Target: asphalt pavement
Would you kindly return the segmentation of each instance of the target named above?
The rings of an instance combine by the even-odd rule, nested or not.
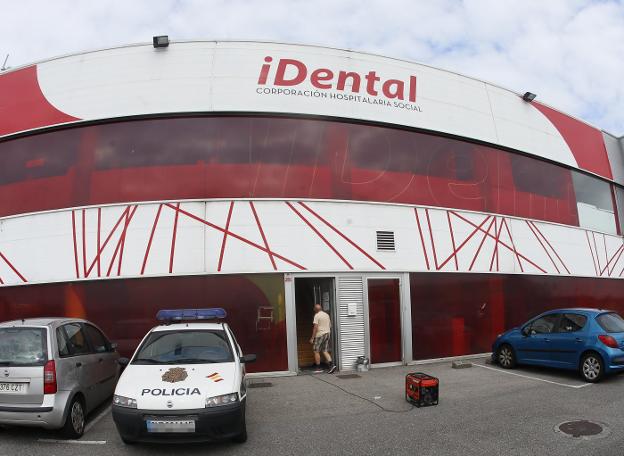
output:
[[[65,441],[54,432],[32,429],[6,428],[0,429],[0,455],[20,456],[41,455],[167,455],[171,454],[276,455],[338,454],[345,455],[389,454],[394,455],[521,455],[534,454],[563,455],[623,455],[624,448],[624,375],[609,377],[599,384],[585,384],[573,373],[525,367],[506,372],[479,359],[472,368],[452,369],[450,363],[376,369],[353,378],[324,374],[250,380],[260,386],[249,388],[247,411],[248,443],[124,445],[118,436],[107,403],[92,414],[85,435],[77,442]],[[404,400],[404,375],[415,371],[423,371],[440,378],[440,403],[436,407],[414,408]],[[572,437],[556,431],[557,424],[580,419],[595,421],[604,426],[604,433],[590,438]]]

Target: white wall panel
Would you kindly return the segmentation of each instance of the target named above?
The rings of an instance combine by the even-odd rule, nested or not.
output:
[[[624,246],[622,238],[579,228],[503,216],[444,209],[368,203],[313,201],[254,200],[255,218],[250,200],[151,203],[108,206],[25,215],[0,219],[0,286],[103,278],[248,272],[374,272],[389,271],[402,272],[425,271],[545,274],[620,278],[624,272]],[[376,247],[376,230],[395,231],[396,252],[379,252]],[[230,225],[226,228],[230,206],[232,210]],[[227,230],[225,246],[222,241]]]
[[[367,54],[309,46],[243,42],[187,42],[171,44],[167,49],[155,49],[151,46],[131,46],[59,58],[37,65],[39,84],[47,100],[61,111],[79,119],[90,120],[133,115],[199,112],[268,112],[331,116],[383,122],[458,135],[517,149],[573,166],[577,164],[564,139],[548,119],[514,93],[468,77],[418,64]],[[308,78],[294,87],[274,86],[272,81],[280,58],[296,59],[304,63],[308,70]],[[401,100],[384,97],[380,89],[384,80],[395,79],[406,82],[404,101],[408,101],[407,85],[411,75],[417,77],[417,96],[410,109],[394,107],[392,102]],[[340,70],[359,73],[362,79],[359,94],[363,98],[389,102],[392,106],[331,98],[335,95],[350,95],[352,90],[336,90],[337,75]],[[332,89],[316,89],[310,81],[310,73],[317,68],[327,68],[335,73]],[[280,88],[317,91],[322,97],[268,94],[258,94],[258,88]],[[367,93],[364,76],[370,71],[375,71],[381,80],[376,84],[379,94],[371,98]],[[265,56],[274,58],[266,85],[257,84]]]
[[[567,143],[562,139],[561,135],[554,125],[539,111],[529,103],[519,101],[519,97],[511,92],[494,86],[488,85],[487,87],[499,144],[516,149],[539,155],[548,159],[575,167],[578,165]]]

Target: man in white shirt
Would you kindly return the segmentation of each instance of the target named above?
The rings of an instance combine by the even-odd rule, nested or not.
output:
[[[328,351],[329,345],[331,326],[331,321],[329,315],[322,310],[322,306],[317,303],[314,307],[315,314],[313,322],[313,328],[312,335],[310,342],[313,346],[316,371],[320,371],[320,354],[322,353],[329,366],[328,374],[335,372],[336,368]]]

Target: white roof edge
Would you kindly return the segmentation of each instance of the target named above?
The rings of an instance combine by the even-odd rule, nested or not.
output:
[[[610,132],[606,130],[602,129],[602,133],[610,136],[617,140],[623,141],[624,139],[624,135],[621,135],[619,136]]]
[[[170,44],[201,43],[246,43],[273,44],[289,46],[298,46],[325,49],[347,52],[377,57],[406,63],[419,65],[436,70],[442,71],[489,85],[512,93],[521,97],[522,93],[501,85],[461,73],[460,72],[406,59],[388,56],[372,52],[308,43],[284,42],[268,40],[240,39],[189,39],[187,40],[170,40]],[[118,49],[148,46],[153,46],[152,42],[140,42],[87,50],[64,54],[18,66],[10,68],[4,71],[0,71],[0,76],[25,68],[66,58]],[[603,129],[587,121],[575,116],[562,111],[546,103],[540,102],[541,104],[557,111],[571,118],[587,125],[600,131],[605,132]]]

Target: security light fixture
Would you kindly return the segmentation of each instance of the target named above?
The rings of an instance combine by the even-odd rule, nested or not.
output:
[[[536,97],[537,95],[533,93],[529,92],[526,92],[522,97],[523,100],[528,102],[532,102]]]
[[[169,46],[169,39],[167,35],[163,35],[161,36],[154,36],[153,39],[153,44],[154,48],[165,48]]]

